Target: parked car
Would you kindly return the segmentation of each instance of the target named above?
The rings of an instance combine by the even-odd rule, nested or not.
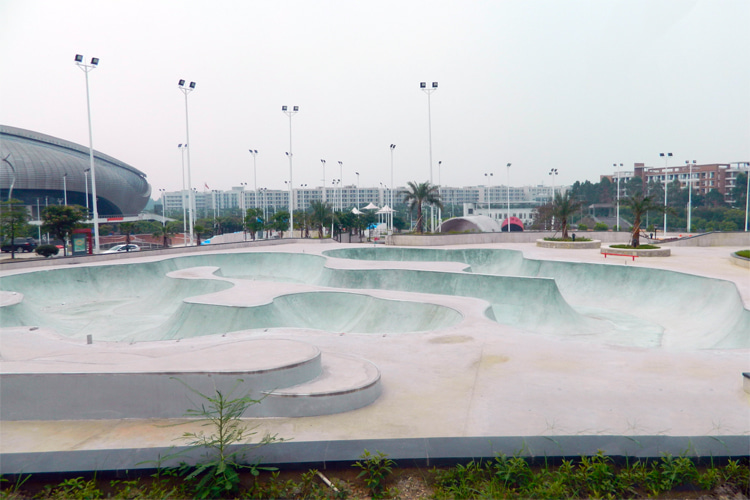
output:
[[[131,252],[140,251],[140,246],[133,244],[120,244],[122,245],[117,245],[101,253],[105,254],[120,253],[127,252]]]
[[[19,238],[14,238],[12,242],[8,241],[4,242],[1,248],[1,251],[6,253],[14,251],[19,252],[19,251],[26,252],[32,252],[38,245],[37,241],[33,238],[17,237]]]

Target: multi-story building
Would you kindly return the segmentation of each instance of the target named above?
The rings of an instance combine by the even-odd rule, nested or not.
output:
[[[509,195],[513,215],[527,222],[532,220],[533,207],[548,202],[552,197],[552,186],[534,186],[512,187],[499,185],[497,186],[440,187],[440,195],[444,205],[464,206],[464,215],[469,204],[474,215],[483,215],[488,203],[493,206],[493,217],[498,216],[501,212],[494,209],[506,211]],[[355,207],[361,208],[371,204],[381,207],[392,204],[396,206],[404,204],[402,193],[407,187],[398,187],[393,193],[384,186],[374,187],[358,187],[351,185],[340,187],[318,187],[312,188],[304,186],[294,190],[294,210],[307,210],[313,201],[326,201],[336,210],[350,210]],[[237,186],[228,191],[208,190],[202,192],[194,190],[196,213],[199,217],[235,208],[242,210],[253,207],[261,208],[270,213],[289,209],[289,191],[262,188],[257,190],[246,190],[244,186]],[[162,193],[166,213],[181,212],[188,204],[188,192],[175,191]],[[560,186],[556,190],[567,190],[567,186]]]
[[[633,171],[620,171],[613,174],[601,175],[599,179],[606,178],[617,184],[618,177],[620,182],[620,196],[628,194],[623,191],[628,181],[634,178],[640,178],[646,184],[653,182],[661,184],[678,181],[681,188],[685,188],[688,184],[692,184],[695,192],[704,195],[712,190],[716,190],[723,195],[724,199],[728,204],[732,202],[732,189],[734,188],[737,176],[741,172],[747,172],[750,162],[718,163],[703,164],[691,163],[686,161],[684,165],[659,167],[648,167],[643,163],[635,163]]]

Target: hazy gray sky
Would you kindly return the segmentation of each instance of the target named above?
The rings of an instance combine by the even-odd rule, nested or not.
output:
[[[660,165],[659,152],[674,152],[673,163],[750,161],[750,2],[746,0],[606,0],[445,1],[439,0],[316,1],[0,0],[0,122],[88,145],[84,75],[73,62],[76,52],[102,60],[90,77],[95,148],[145,172],[154,189],[179,190],[182,184],[179,143],[185,142],[184,96],[176,87],[180,77],[198,84],[189,98],[193,187],[223,189],[253,180],[251,149],[258,149],[258,187],[282,188],[288,177],[289,123],[280,106],[301,106],[293,119],[294,185],[320,186],[323,175],[320,159],[327,159],[326,180],[339,177],[338,161],[344,161],[344,182],[352,185],[360,171],[362,185],[390,184],[390,143],[395,143],[395,183],[429,180],[427,99],[418,82],[440,82],[432,98],[433,182],[438,183],[438,160],[444,186],[484,185],[486,171],[495,173],[493,184],[505,184],[507,162],[511,162],[511,185],[550,183],[549,169],[558,168],[557,185],[585,179],[595,181],[615,163]]]

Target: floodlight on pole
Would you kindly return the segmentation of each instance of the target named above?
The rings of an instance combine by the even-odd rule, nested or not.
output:
[[[181,202],[183,213],[183,247],[186,244],[185,237],[187,233],[187,204],[185,199],[186,197],[185,172],[185,151],[189,145],[186,144],[178,144],[181,153],[182,173],[182,181]],[[189,194],[188,197],[189,200]]]
[[[437,90],[438,86],[438,82],[432,82],[431,87],[428,87],[426,82],[420,82],[420,89],[427,94],[428,106],[428,130],[429,152],[429,167],[430,179],[429,177],[430,184],[433,184],[433,170],[432,166],[433,162],[432,157],[432,145],[431,122],[431,94]],[[434,205],[431,205],[431,232],[434,232],[434,227],[435,223],[434,218]]]
[[[100,250],[99,225],[98,200],[97,198],[96,183],[95,164],[94,159],[93,138],[91,114],[90,95],[88,73],[98,67],[99,59],[95,57],[91,58],[90,64],[85,64],[83,55],[77,54],[75,57],[75,64],[84,72],[85,76],[87,108],[87,112],[89,136],[89,155],[91,175],[92,191],[93,218],[94,232],[94,247],[93,251],[98,254]]]
[[[487,199],[488,217],[491,217],[491,180],[493,176],[493,173],[484,173],[484,176],[487,177],[488,186],[487,193]]]
[[[293,177],[293,161],[292,138],[292,116],[299,111],[299,106],[293,106],[291,110],[286,106],[282,106],[282,112],[289,117],[289,150],[287,153],[289,160],[289,185],[290,189],[289,208],[289,226],[290,238],[294,236],[293,229],[293,212],[294,208],[293,203],[293,193],[292,189]]]
[[[554,205],[555,195],[555,178],[558,174],[558,169],[554,168],[551,168],[549,174],[552,179],[552,202]],[[553,215],[552,220],[552,228],[554,231],[555,218]]]
[[[187,150],[187,178],[188,200],[188,218],[189,240],[191,247],[194,243],[195,204],[195,195],[192,186],[191,173],[190,149],[186,146],[191,143],[189,137],[188,95],[195,89],[196,83],[192,82],[187,86],[185,85],[186,81],[181,78],[178,83],[178,87],[183,93],[185,97],[185,111],[186,133],[186,142],[185,146]]]
[[[750,162],[745,162],[746,172],[746,205],[745,224],[744,229],[746,233],[748,230],[748,214],[750,207]]]
[[[67,174],[66,172],[63,176],[63,180],[64,200],[64,205],[66,206],[68,205],[67,196]]]
[[[668,174],[668,159],[674,155],[670,152],[668,153],[660,153],[659,156],[664,158],[665,163],[664,188],[665,193],[664,204],[664,226],[663,230],[666,237],[667,227],[667,220],[668,198],[668,187],[669,183]]]

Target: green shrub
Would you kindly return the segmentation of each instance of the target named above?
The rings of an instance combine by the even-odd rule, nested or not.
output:
[[[597,231],[604,231],[608,230],[608,226],[604,223],[601,222],[597,222],[594,227],[594,230]]]
[[[742,250],[735,253],[738,255],[738,256],[750,259],[750,250]]]
[[[577,228],[579,229],[577,230],[583,231],[588,230],[588,226],[585,224],[581,224],[583,223],[579,224],[578,224]]]
[[[35,254],[48,258],[59,253],[59,249],[55,245],[51,245],[41,245],[35,248]]]

